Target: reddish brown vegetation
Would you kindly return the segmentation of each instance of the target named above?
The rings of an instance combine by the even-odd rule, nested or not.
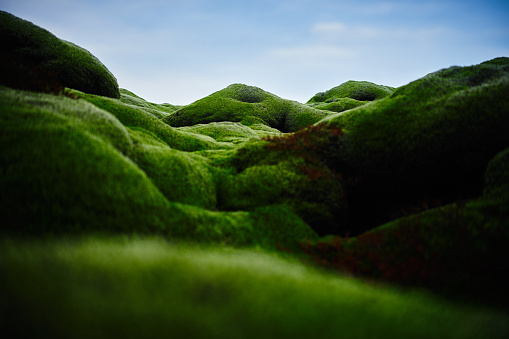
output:
[[[282,136],[267,137],[262,139],[269,141],[267,148],[278,151],[295,153],[305,161],[305,164],[298,167],[306,176],[310,181],[325,180],[342,179],[341,175],[337,172],[323,164],[322,159],[326,151],[329,146],[335,144],[344,133],[342,129],[322,123],[316,125],[312,125],[304,129],[302,128],[297,132]]]

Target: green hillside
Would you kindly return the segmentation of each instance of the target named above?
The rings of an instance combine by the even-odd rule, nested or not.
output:
[[[234,84],[186,106],[152,103],[121,87],[103,64],[84,49],[59,39],[41,27],[0,11],[0,196],[1,202],[0,253],[0,328],[11,337],[160,337],[254,338],[263,337],[433,338],[505,338],[509,335],[508,294],[504,291],[509,281],[504,273],[509,258],[509,140],[509,58],[501,57],[474,66],[441,69],[398,89],[363,81],[350,81],[315,95],[306,104],[287,100],[253,86]]]

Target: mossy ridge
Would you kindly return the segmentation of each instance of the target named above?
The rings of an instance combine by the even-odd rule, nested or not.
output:
[[[321,152],[319,142],[309,146],[306,129],[294,134],[290,134],[282,139],[291,138],[299,141],[299,145],[280,148],[274,147],[274,142],[265,140],[254,140],[241,145],[230,157],[229,167],[236,170],[226,174],[220,184],[218,191],[218,205],[220,209],[229,210],[251,210],[258,207],[273,204],[283,204],[289,207],[295,214],[299,216],[319,234],[337,229],[337,219],[346,213],[347,208],[345,202],[342,182],[314,152]]]
[[[2,172],[1,178],[3,209],[3,230],[25,233],[41,234],[56,232],[70,232],[88,230],[156,232],[164,231],[165,225],[167,202],[146,176],[124,155],[112,145],[111,138],[119,129],[106,129],[109,113],[97,109],[91,110],[87,103],[43,94],[23,93],[24,98],[29,99],[21,104],[17,101],[20,91],[4,90],[0,96],[1,100],[2,131],[1,138],[2,150],[1,154]],[[78,119],[79,113],[83,113],[83,106],[93,113]],[[102,113],[107,119],[89,118]],[[51,101],[58,109],[58,113],[46,101]],[[60,113],[74,111],[75,116]],[[125,137],[125,130],[120,129],[120,135]],[[99,122],[101,128],[95,128]],[[147,213],[137,213],[142,210]]]
[[[509,297],[505,290],[509,280],[502,272],[509,259],[507,244],[509,240],[509,170],[509,147],[491,160],[486,170],[484,193],[479,197],[469,201],[459,201],[453,204],[416,214],[388,223],[355,238],[347,239],[330,237],[317,241],[302,243],[306,252],[318,262],[328,267],[356,275],[413,287],[423,287],[455,299],[478,303],[482,303],[507,310]]]
[[[454,67],[433,73],[398,89],[390,96],[360,107],[325,118],[322,122],[343,128],[346,132],[340,143],[331,149],[331,161],[340,173],[348,173],[357,177],[357,184],[349,190],[349,202],[352,218],[348,221],[350,234],[357,234],[400,216],[400,208],[426,200],[445,204],[461,197],[474,197],[481,193],[484,171],[490,159],[509,144],[509,100],[506,94],[509,90],[509,68],[507,64],[495,65],[487,63],[468,67]]]
[[[22,89],[47,90],[45,83],[53,82],[57,85],[49,83],[50,88],[60,85],[80,90],[84,92],[116,98],[120,97],[118,84],[115,78],[99,60],[86,50],[72,43],[59,39],[46,30],[6,12],[0,10],[0,44],[1,74],[0,78],[1,84]],[[43,79],[48,76],[54,79]]]
[[[172,148],[184,151],[196,151],[200,150],[224,148],[224,146],[219,144],[212,138],[202,135],[180,131],[169,126],[160,119],[141,108],[125,103],[120,100],[106,97],[88,94],[73,90],[74,91],[68,91],[77,97],[85,100],[104,110],[108,111],[117,118],[125,126],[131,128],[139,128],[144,129],[154,134]]]
[[[201,156],[186,152],[170,149],[168,147],[142,144],[137,144],[134,150],[132,158],[136,163],[151,179],[168,200],[213,210],[216,209],[216,197],[215,182],[213,176],[212,171],[207,164],[207,160]]]
[[[149,102],[142,98],[138,96],[132,92],[122,88],[120,88],[120,96],[119,100],[126,104],[131,105],[144,110],[149,113],[159,118],[162,118],[178,110],[182,106],[177,106],[166,103],[164,104],[157,104]]]
[[[337,113],[341,112],[358,107],[370,102],[371,101],[361,101],[349,98],[336,98],[331,102],[317,102],[309,103],[308,105],[316,109],[332,111]]]
[[[319,92],[306,103],[313,106],[317,104],[338,102],[346,98],[352,99],[358,102],[367,101],[372,101],[386,97],[391,95],[395,89],[388,86],[379,85],[365,81],[355,81],[351,80],[324,92]],[[345,101],[351,104],[353,102]]]
[[[259,134],[249,127],[248,127],[240,123],[226,121],[222,122],[213,122],[206,124],[199,124],[191,126],[181,127],[175,128],[179,130],[200,134],[212,137],[215,140],[219,142],[223,142],[232,144],[232,147],[245,142],[251,139],[259,139]]]
[[[262,246],[274,249],[277,242],[286,247],[296,246],[302,234],[314,238],[314,232],[303,222],[296,223],[297,217],[287,212],[288,222],[283,223],[276,217],[272,222],[266,217],[259,217],[256,209],[249,212],[227,212],[211,211],[203,208],[215,209],[216,187],[223,172],[209,165],[207,159],[196,154],[171,149],[162,141],[144,129],[125,128],[115,117],[83,100],[75,100],[62,96],[28,92],[3,88],[0,94],[1,131],[0,135],[1,193],[3,219],[1,233],[30,235],[100,233],[117,233],[161,234],[171,239],[236,246]],[[269,212],[261,210],[262,215],[283,213],[280,207],[266,206]],[[282,242],[281,231],[289,236]]]
[[[233,84],[224,89],[214,93],[189,105],[183,107],[170,116],[163,118],[170,126],[178,127],[226,121],[235,122],[241,122],[252,117],[258,118],[267,126],[283,132],[291,132],[314,123],[330,114],[293,101],[282,99],[256,87],[239,84]]]
[[[0,242],[0,267],[5,276],[0,282],[0,296],[6,306],[0,309],[2,327],[16,335],[29,337],[36,334],[43,337],[112,338],[129,336],[142,337],[156,337],[162,334],[172,337],[217,338],[306,338],[310,337],[395,338],[505,338],[509,332],[507,314],[483,309],[475,309],[449,303],[424,293],[402,292],[382,286],[374,286],[348,278],[331,276],[289,260],[260,252],[219,248],[196,248],[172,245],[157,238],[143,239],[91,237],[72,241],[62,239],[24,242],[6,239]]]

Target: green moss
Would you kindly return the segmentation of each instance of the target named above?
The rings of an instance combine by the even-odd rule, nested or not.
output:
[[[132,143],[124,127],[111,115],[84,102],[43,94],[33,94],[4,89],[0,96],[1,131],[0,135],[2,172],[1,179],[1,190],[4,213],[9,223],[3,223],[2,228],[12,231],[29,231],[37,234],[56,231],[70,232],[87,230],[124,231],[164,231],[167,202],[142,171],[137,168],[123,153],[131,152]],[[18,101],[23,98],[23,105]]]
[[[272,152],[272,156],[263,158],[258,164],[250,166],[238,174],[227,176],[221,184],[218,198],[220,209],[231,210],[252,210],[259,207],[276,204],[282,204],[286,206],[318,232],[328,229],[334,228],[336,214],[344,213],[345,208],[341,184],[334,178],[323,177],[310,179],[306,171],[310,167],[304,160],[295,155],[284,155],[280,153]]]
[[[57,83],[65,87],[73,88],[84,92],[116,98],[121,97],[116,79],[102,63],[86,50],[72,43],[59,39],[49,32],[29,22],[16,17],[4,11],[0,11],[0,68],[0,84],[22,89],[39,90],[45,90],[45,82],[50,81],[44,77],[49,77]]]
[[[191,105],[185,106],[163,120],[172,126],[178,127],[227,121],[234,122],[246,121],[246,119],[259,118],[264,125],[277,129],[282,132],[296,131],[300,128],[314,123],[329,114],[292,101],[282,99],[274,95],[255,87],[238,84],[234,84],[205,98],[199,100]]]
[[[276,242],[295,247],[304,227],[307,231],[306,236],[314,235],[308,226],[286,211],[289,221],[285,223],[274,213],[272,222],[265,212],[226,212],[210,211],[216,208],[216,188],[228,171],[209,165],[209,160],[197,154],[171,149],[159,135],[140,127],[127,128],[113,115],[85,101],[46,94],[25,92],[2,88],[0,94],[0,107],[1,127],[0,178],[1,198],[5,203],[2,208],[5,218],[11,222],[2,224],[1,232],[30,235],[94,232],[116,232],[162,234],[170,238],[206,243],[217,243],[233,246],[275,246]],[[140,114],[155,122],[159,120],[147,113]],[[122,107],[116,100],[103,98],[107,101]],[[281,233],[288,234],[286,241],[281,241]]]
[[[169,114],[174,112],[181,107],[169,104],[159,104],[151,103],[147,101],[133,93],[125,89],[120,88],[120,101],[123,103],[134,106],[147,112],[159,118],[163,118]]]
[[[331,103],[341,101],[340,99],[350,98],[359,101],[371,101],[383,98],[392,94],[394,90],[394,88],[363,81],[348,81],[325,92],[319,92],[307,102],[307,104],[320,103]],[[353,103],[346,101],[350,104]]]
[[[328,267],[359,276],[373,278],[413,287],[423,287],[448,297],[507,309],[508,297],[504,291],[509,282],[508,278],[500,273],[505,262],[509,260],[507,245],[509,238],[509,211],[508,206],[509,178],[508,173],[509,151],[506,149],[491,160],[487,168],[485,176],[486,180],[483,195],[468,201],[460,200],[456,203],[414,214],[388,223],[367,232],[355,238],[347,239],[328,237],[319,242],[309,242],[304,245],[306,251],[314,260]]]
[[[106,110],[117,118],[124,126],[132,128],[142,128],[154,134],[160,139],[164,141],[169,147],[185,151],[194,151],[208,149],[221,148],[222,146],[215,142],[212,138],[201,135],[177,130],[164,123],[152,114],[141,108],[125,103],[120,100],[82,93],[75,91],[71,91],[72,94],[89,102],[102,109]]]
[[[252,129],[239,123],[230,122],[224,121],[226,122],[214,122],[206,124],[199,124],[187,127],[180,127],[179,130],[200,134],[212,137],[215,141],[230,143],[234,145],[245,142],[251,139],[258,139],[259,135]]]
[[[336,112],[338,113],[361,106],[365,104],[370,101],[359,101],[354,99],[348,98],[338,98],[331,102],[314,102],[309,104],[311,107],[322,110],[326,110]]]
[[[509,89],[509,69],[505,66],[482,64],[468,67],[454,67],[437,72],[399,88],[390,96],[352,110],[330,116],[322,121],[343,128],[346,132],[339,144],[332,145],[329,157],[339,172],[355,178],[357,183],[349,191],[349,202],[352,219],[343,223],[353,225],[349,228],[350,234],[363,231],[401,215],[399,211],[412,204],[419,205],[423,200],[430,201],[435,200],[445,204],[461,197],[475,197],[481,193],[484,171],[490,159],[509,145],[509,100],[506,94]]]
[[[90,238],[77,241],[58,241],[35,242],[2,241],[0,245],[0,268],[6,275],[0,282],[0,297],[3,301],[0,316],[0,325],[15,336],[64,337],[82,338],[155,337],[162,334],[172,337],[213,338],[289,338],[312,337],[390,338],[505,338],[509,331],[506,314],[482,309],[474,309],[445,302],[424,293],[400,292],[381,286],[374,286],[347,278],[331,276],[303,266],[296,262],[258,252],[209,248],[201,249],[170,245],[158,239],[107,239]]]
[[[190,153],[170,149],[164,146],[158,146],[142,144],[138,144],[134,151],[133,159],[136,163],[151,179],[168,200],[201,207],[208,209],[216,209],[216,199],[215,184],[211,173],[206,163],[206,159]]]
[[[492,196],[504,203],[509,200],[509,149],[506,149],[493,158],[488,165],[485,176],[485,180],[484,195],[488,197],[488,196]]]

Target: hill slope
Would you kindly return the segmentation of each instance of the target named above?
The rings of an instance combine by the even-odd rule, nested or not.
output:
[[[260,336],[261,323],[275,336],[337,336],[341,333],[356,337],[506,337],[508,330],[505,264],[509,260],[508,241],[509,58],[497,58],[478,65],[443,69],[397,89],[371,83],[350,81],[313,97],[306,105],[283,99],[257,88],[237,83],[184,107],[151,103],[118,86],[105,66],[81,48],[64,42],[42,29],[2,11],[2,57],[14,65],[8,76],[0,76],[0,192],[2,219],[0,226],[0,269],[7,279],[0,279],[0,315],[3,325],[20,335],[32,336],[31,327],[48,336],[123,336],[130,333],[166,333],[185,336],[230,337]],[[422,292],[407,292],[416,287],[482,307],[477,308],[439,299]],[[394,284],[392,288],[365,284],[359,278]],[[314,263],[338,274],[307,267]],[[29,48],[19,48],[29,31]],[[55,54],[45,47],[50,41],[59,52]],[[505,312],[487,310],[486,304]]]

